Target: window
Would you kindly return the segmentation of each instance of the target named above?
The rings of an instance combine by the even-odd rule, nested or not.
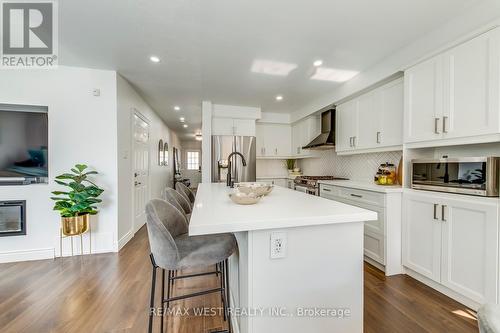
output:
[[[200,152],[196,151],[187,151],[187,170],[198,170],[199,168],[200,163],[199,158]]]

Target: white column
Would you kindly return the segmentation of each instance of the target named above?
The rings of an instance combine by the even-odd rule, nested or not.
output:
[[[212,125],[212,102],[208,101],[202,101],[202,134],[203,138],[202,145],[202,183],[211,183],[211,147]]]

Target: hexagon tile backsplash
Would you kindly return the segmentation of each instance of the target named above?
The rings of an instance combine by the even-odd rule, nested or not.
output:
[[[329,175],[348,178],[357,181],[364,181],[371,182],[380,164],[387,162],[395,164],[397,167],[402,155],[402,151],[360,154],[345,156],[339,156],[333,150],[317,151],[319,158],[315,158],[303,159],[298,162],[304,175],[317,176]]]

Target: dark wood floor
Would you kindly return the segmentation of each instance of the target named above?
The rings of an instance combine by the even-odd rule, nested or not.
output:
[[[106,254],[50,260],[5,264],[0,264],[0,333],[86,332],[146,332],[151,270],[148,255],[147,231],[143,227],[119,254]],[[378,332],[478,332],[474,312],[407,276],[394,276],[386,279],[382,273],[371,266],[365,265],[365,304],[364,329],[365,333]],[[169,332],[182,333],[212,332],[225,326],[220,316],[205,316],[187,317],[178,316],[167,320]],[[215,285],[215,278],[204,277],[176,283],[176,292],[184,293]],[[220,306],[220,299],[217,294],[185,301],[177,306],[195,307]]]

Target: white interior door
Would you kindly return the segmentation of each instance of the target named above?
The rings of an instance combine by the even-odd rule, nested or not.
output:
[[[134,225],[134,231],[137,231],[146,221],[145,210],[145,206],[149,198],[149,165],[150,161],[149,154],[149,124],[141,116],[134,112],[133,119],[133,189]]]

